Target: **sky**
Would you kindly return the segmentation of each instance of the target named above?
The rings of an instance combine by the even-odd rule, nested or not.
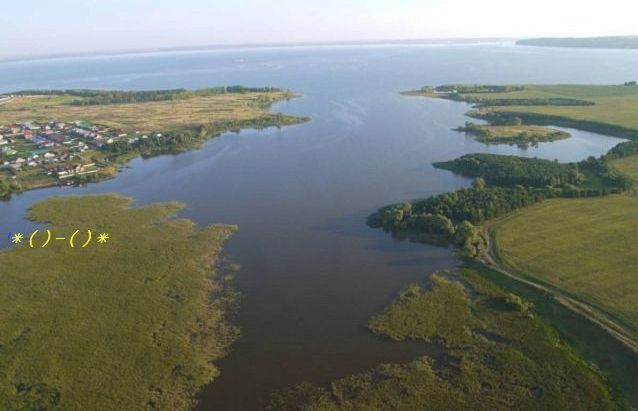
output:
[[[526,1],[508,0],[288,0],[57,0],[5,0],[0,8],[0,57],[67,53],[217,45],[415,39],[454,38],[579,36],[621,35],[637,34],[638,0],[530,0]]]

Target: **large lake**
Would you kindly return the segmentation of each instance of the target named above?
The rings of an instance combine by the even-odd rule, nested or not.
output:
[[[399,242],[365,225],[365,215],[388,203],[439,193],[468,185],[469,180],[432,167],[430,163],[472,152],[505,153],[571,161],[603,153],[621,140],[571,129],[572,138],[524,150],[507,146],[487,146],[451,129],[464,122],[467,105],[450,101],[400,96],[402,90],[444,83],[618,83],[635,79],[638,55],[637,51],[585,50],[519,47],[506,43],[264,48],[57,59],[0,63],[0,92],[38,88],[104,88],[125,89],[194,88],[220,85],[273,86],[293,89],[303,97],[274,106],[274,110],[313,117],[311,123],[285,128],[227,134],[208,142],[201,151],[134,161],[116,179],[82,188],[53,188],[24,193],[0,204],[0,244],[7,247],[6,231],[28,231],[32,224],[22,219],[28,206],[52,195],[115,192],[134,197],[138,204],[176,199],[189,205],[182,215],[202,224],[233,223],[241,227],[227,246],[227,255],[242,266],[235,283],[243,297],[235,319],[243,333],[228,357],[219,363],[223,374],[201,394],[200,410],[257,409],[265,404],[272,390],[305,380],[321,384],[347,374],[365,370],[383,362],[405,362],[436,349],[419,344],[398,344],[372,336],[365,328],[368,319],[388,304],[397,291],[410,282],[426,280],[433,271],[456,267],[460,263],[449,249]]]

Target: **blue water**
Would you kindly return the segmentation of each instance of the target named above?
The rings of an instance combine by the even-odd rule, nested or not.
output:
[[[222,410],[261,408],[272,390],[304,380],[321,383],[386,362],[404,362],[436,348],[415,344],[396,344],[372,336],[365,328],[368,319],[386,305],[397,291],[410,282],[425,280],[434,271],[456,266],[458,261],[450,249],[398,242],[381,232],[365,227],[365,216],[384,204],[443,192],[468,185],[469,180],[432,167],[430,163],[472,152],[513,154],[571,161],[602,154],[621,140],[571,129],[572,138],[524,150],[510,146],[487,146],[451,129],[467,120],[468,105],[449,101],[400,96],[399,91],[444,83],[620,83],[635,78],[638,52],[517,47],[505,42],[482,44],[302,47],[187,52],[23,61],[0,64],[0,92],[40,88],[107,88],[128,89],[191,88],[235,84],[289,88],[301,94],[301,98],[275,105],[274,110],[313,117],[310,123],[284,128],[226,134],[207,143],[200,151],[135,161],[115,179],[81,188],[53,188],[26,192],[0,204],[0,234],[32,227],[22,216],[31,204],[53,195],[114,192],[134,197],[138,204],[175,200],[188,204],[182,215],[202,224],[233,223],[241,227],[227,246],[227,255],[242,266],[235,283],[243,298],[235,319],[243,331],[231,354],[219,363],[223,374],[201,394],[200,409]]]

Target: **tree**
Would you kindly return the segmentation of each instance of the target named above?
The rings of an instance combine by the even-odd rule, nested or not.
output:
[[[481,177],[476,177],[473,182],[472,185],[472,187],[478,190],[482,190],[484,189],[486,184],[485,180]]]

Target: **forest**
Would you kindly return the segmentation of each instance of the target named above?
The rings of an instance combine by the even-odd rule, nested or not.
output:
[[[487,183],[502,186],[511,186],[518,185],[534,187],[560,186],[565,184],[580,185],[586,178],[580,171],[577,163],[561,163],[544,159],[488,154],[466,154],[459,158],[450,161],[434,163],[435,167],[449,170],[461,175],[471,177],[482,177]]]
[[[395,237],[436,244],[454,244],[459,248],[461,255],[476,257],[485,249],[486,243],[479,225],[488,220],[500,217],[518,209],[529,206],[549,198],[595,197],[624,192],[632,187],[634,182],[631,178],[619,172],[607,163],[605,156],[629,155],[637,150],[635,142],[626,142],[616,147],[600,158],[591,157],[577,163],[563,163],[542,159],[490,154],[468,154],[451,161],[435,163],[435,167],[449,170],[468,177],[475,177],[471,187],[437,195],[424,199],[400,203],[384,207],[369,216],[367,221],[369,226],[391,232]]]

